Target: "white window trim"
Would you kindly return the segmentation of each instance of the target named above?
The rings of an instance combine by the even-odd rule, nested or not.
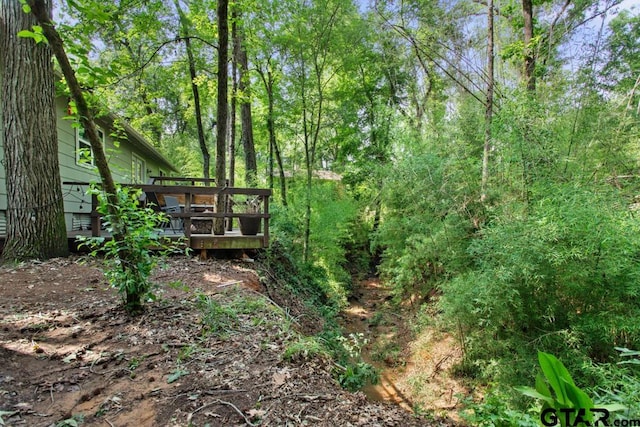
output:
[[[95,157],[89,140],[81,137],[80,132],[83,126],[77,126],[75,134],[75,142],[76,148],[75,152],[76,156],[76,164],[79,166],[90,169],[95,167]],[[82,158],[81,150],[88,148],[91,153],[90,162],[86,161]],[[104,148],[105,140],[105,133],[101,128],[97,128],[98,135],[100,139]],[[82,143],[85,147],[80,147]]]
[[[142,157],[132,152],[132,161],[131,168],[132,182],[140,184],[145,184],[146,178],[147,178],[146,173],[146,160]],[[136,164],[138,161],[140,164],[140,169],[142,176],[138,176],[136,172]]]

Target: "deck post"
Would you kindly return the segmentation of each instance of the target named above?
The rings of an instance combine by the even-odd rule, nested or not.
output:
[[[92,237],[100,237],[101,223],[101,217],[97,210],[98,204],[98,198],[96,194],[92,194],[91,201],[91,227]]]
[[[190,192],[185,192],[185,200],[184,213],[189,213],[189,215],[183,219],[185,237],[190,238],[191,234],[191,230],[192,218],[190,214],[191,212],[191,198],[192,196]]]
[[[263,244],[265,248],[269,246],[269,196],[267,195],[265,196],[264,197],[264,212],[266,216],[264,218],[263,239]]]

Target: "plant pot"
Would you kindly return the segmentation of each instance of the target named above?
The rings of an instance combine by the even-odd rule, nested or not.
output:
[[[242,235],[257,235],[260,231],[262,217],[239,217],[240,229]]]

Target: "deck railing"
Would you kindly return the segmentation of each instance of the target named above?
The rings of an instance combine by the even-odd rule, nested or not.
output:
[[[177,211],[165,212],[172,219],[182,221],[182,227],[185,237],[190,238],[194,233],[192,227],[194,220],[201,221],[209,219],[213,222],[217,218],[221,218],[226,223],[225,232],[232,231],[234,219],[247,218],[259,219],[261,223],[261,231],[262,247],[267,247],[269,243],[269,199],[272,193],[270,189],[206,186],[206,180],[199,178],[189,178],[161,177],[156,181],[165,182],[179,182],[183,185],[143,184],[128,184],[123,186],[141,189],[144,195],[142,203],[149,203],[150,199],[160,210],[163,206],[164,198],[170,196],[179,200],[181,210]],[[101,216],[97,211],[97,197],[92,198],[91,228],[93,237],[99,237],[101,232]],[[216,204],[220,197],[224,198],[224,212],[216,212]],[[242,203],[235,199],[241,196],[248,201],[249,213],[242,207]],[[224,238],[224,233],[213,237]],[[197,183],[201,185],[192,185]]]

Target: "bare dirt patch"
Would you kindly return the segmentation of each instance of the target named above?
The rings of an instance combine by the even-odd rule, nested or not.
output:
[[[457,413],[461,408],[460,395],[468,395],[469,391],[462,382],[451,374],[452,367],[462,359],[462,352],[457,342],[449,335],[439,331],[434,327],[426,327],[417,336],[408,328],[407,319],[412,317],[412,309],[408,307],[399,307],[391,303],[391,291],[377,278],[370,278],[358,283],[348,309],[341,314],[345,332],[360,333],[367,339],[367,345],[363,347],[363,358],[377,368],[380,373],[379,384],[365,386],[364,391],[371,400],[398,404],[405,409],[419,412],[424,411],[460,421]]]
[[[190,258],[172,258],[165,267],[155,272],[159,300],[148,303],[144,314],[133,318],[123,311],[117,293],[108,287],[96,261],[82,263],[80,258],[69,258],[0,269],[0,425],[19,426],[118,426],[337,425],[387,426],[452,425],[449,421],[418,418],[394,405],[369,402],[363,393],[349,393],[341,389],[331,376],[331,361],[316,358],[291,362],[283,361],[282,354],[287,345],[301,336],[296,321],[285,313],[294,313],[302,307],[299,302],[291,309],[262,296],[266,292],[258,275],[249,264],[237,261],[212,260],[203,262]]]

